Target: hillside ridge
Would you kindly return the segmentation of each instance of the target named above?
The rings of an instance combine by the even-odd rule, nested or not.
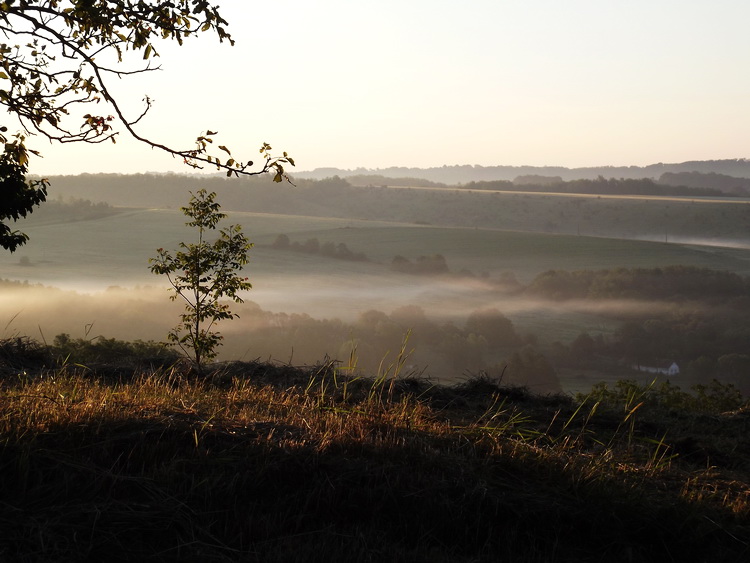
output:
[[[439,167],[391,167],[371,169],[366,168],[344,169],[333,167],[316,168],[308,171],[295,171],[294,176],[298,178],[319,179],[335,176],[344,178],[355,175],[374,174],[395,178],[404,177],[411,177],[450,184],[463,183],[475,181],[512,180],[519,176],[527,175],[560,176],[563,180],[594,179],[598,177],[635,179],[642,178],[658,179],[662,174],[669,173],[696,172],[706,174],[714,173],[743,178],[750,178],[750,160],[743,158],[731,159],[696,161],[688,161],[680,163],[656,163],[644,166],[615,166],[611,165],[586,167],[542,166],[524,165],[520,166],[500,165],[491,166],[473,165],[446,165]]]

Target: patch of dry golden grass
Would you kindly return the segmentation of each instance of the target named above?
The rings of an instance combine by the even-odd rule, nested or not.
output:
[[[748,461],[727,451],[722,463],[705,466],[705,457],[680,454],[681,429],[665,419],[640,419],[633,407],[624,415],[561,397],[534,397],[522,390],[501,388],[488,382],[448,389],[390,375],[372,380],[347,378],[329,364],[305,372],[256,364],[234,364],[205,379],[192,378],[174,368],[113,382],[70,368],[16,380],[0,389],[0,441],[4,503],[0,513],[0,555],[28,560],[98,556],[119,548],[131,556],[162,555],[214,560],[283,561],[293,544],[299,560],[429,560],[483,560],[510,556],[516,561],[596,560],[595,554],[608,554],[609,560],[654,560],[705,552],[728,557],[747,553],[750,540]],[[714,440],[741,446],[731,432]],[[134,537],[144,545],[132,552]]]

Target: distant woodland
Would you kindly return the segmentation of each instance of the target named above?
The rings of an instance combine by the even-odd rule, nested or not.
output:
[[[354,356],[357,368],[373,374],[394,361],[397,352],[403,345],[410,353],[404,369],[408,373],[421,373],[440,378],[481,373],[542,392],[561,392],[560,370],[577,371],[593,370],[600,374],[619,374],[620,378],[634,377],[633,366],[660,366],[677,361],[681,371],[678,381],[682,385],[708,385],[713,379],[732,384],[747,394],[750,387],[750,279],[730,272],[683,266],[670,266],[662,268],[624,268],[574,271],[554,270],[544,272],[526,284],[503,277],[482,280],[497,293],[521,301],[571,303],[580,308],[588,304],[615,331],[582,331],[569,341],[543,341],[536,334],[518,329],[513,321],[495,307],[478,308],[461,320],[447,320],[429,317],[419,305],[401,306],[389,312],[372,309],[364,311],[355,320],[341,321],[333,310],[330,318],[314,318],[307,314],[268,312],[249,301],[237,309],[241,318],[236,327],[227,326],[230,335],[224,350],[231,355],[245,354],[297,364],[314,364],[325,354],[346,366]],[[89,318],[108,318],[107,331],[116,332],[115,320],[119,302],[111,291],[99,298],[69,295],[58,315],[72,317],[90,309]],[[138,318],[137,334],[143,336],[146,325],[157,332],[170,314],[165,303],[142,302],[127,293],[129,317]],[[44,304],[46,294],[60,295],[60,291],[16,282],[0,281],[5,292],[42,292],[36,300]],[[425,257],[425,264],[446,264],[436,257]],[[421,275],[452,276],[457,274],[435,272]]]
[[[292,241],[287,234],[279,234],[270,247],[279,250],[285,250],[309,254],[316,254],[321,256],[343,260],[356,261],[368,261],[367,256],[362,252],[352,252],[345,243],[341,242],[337,244],[329,241],[321,243],[317,238],[311,238],[302,243],[298,241]]]
[[[560,390],[556,369],[597,369],[603,373],[616,371],[628,377],[634,365],[658,366],[675,361],[681,367],[681,383],[706,384],[715,378],[735,385],[747,394],[750,389],[750,279],[732,273],[692,267],[671,266],[663,268],[584,271],[550,271],[542,273],[527,285],[497,279],[496,291],[527,299],[602,303],[601,316],[617,322],[619,328],[611,335],[582,333],[570,342],[541,345],[535,334],[520,334],[511,320],[495,308],[476,310],[461,324],[432,321],[419,306],[401,307],[390,314],[373,310],[363,313],[353,325],[336,320],[316,320],[307,316],[265,313],[264,329],[254,337],[264,348],[273,349],[276,343],[304,342],[297,352],[306,357],[306,350],[324,349],[327,342],[341,342],[338,359],[349,357],[350,345],[356,345],[362,368],[376,369],[382,359],[381,350],[398,350],[406,333],[410,330],[409,345],[415,352],[410,362],[416,366],[429,364],[432,373],[455,372],[487,373],[511,383],[526,385],[549,392]]]
[[[674,186],[683,186],[695,188],[705,188],[718,190],[727,194],[748,195],[750,192],[750,178],[740,177],[735,177],[728,174],[692,172],[666,172],[659,177],[659,183]]]
[[[86,174],[77,176],[51,177],[51,197],[75,198],[122,207],[177,208],[185,203],[189,192],[203,188],[218,192],[223,210],[400,222],[411,224],[508,230],[621,238],[637,238],[672,241],[679,238],[743,239],[750,225],[750,206],[697,202],[702,197],[727,197],[740,195],[735,188],[674,186],[648,179],[604,179],[560,181],[538,178],[532,182],[526,177],[520,182],[493,181],[446,187],[432,185],[407,187],[383,187],[383,177],[374,177],[370,183],[361,175],[358,181],[367,184],[356,186],[340,176],[319,180],[295,179],[295,184],[271,184],[267,178],[231,179],[215,176]],[[682,198],[678,200],[614,199],[599,197],[606,195],[653,195]],[[575,199],[550,196],[547,192],[583,194]]]
[[[595,339],[584,333],[567,347],[558,345],[556,359],[566,365],[596,365],[604,357],[627,364],[654,365],[667,359],[680,362],[684,376],[696,382],[707,382],[713,377],[727,378],[748,392],[750,386],[750,279],[728,272],[681,266],[669,266],[655,269],[619,269],[594,271],[548,271],[540,275],[520,291],[527,296],[538,296],[558,301],[577,300],[620,303],[604,313],[622,322],[613,337]],[[644,303],[644,307],[628,307],[626,303]]]
[[[659,163],[646,166],[611,166],[572,168],[553,166],[495,166],[459,165],[425,168],[392,167],[383,169],[363,169],[346,170],[335,168],[322,168],[296,174],[299,178],[320,179],[335,176],[344,177],[368,175],[378,175],[390,178],[419,178],[449,185],[463,184],[470,182],[502,180],[511,181],[520,176],[533,175],[558,177],[563,180],[594,179],[598,177],[634,179],[647,178],[656,179],[667,173],[692,173],[709,175],[715,174],[741,178],[750,178],[750,159],[726,159],[724,160],[692,161],[672,164]]]
[[[466,189],[505,191],[546,192],[577,194],[623,195],[674,196],[700,197],[737,195],[737,192],[728,193],[716,188],[700,187],[688,187],[684,185],[674,185],[658,183],[649,178],[637,179],[617,179],[600,176],[592,180],[584,179],[565,181],[558,178],[549,177],[528,176],[517,178],[513,181],[490,181],[470,182],[459,187]]]
[[[26,218],[27,223],[37,224],[78,221],[85,220],[97,219],[113,215],[122,211],[108,203],[101,201],[93,202],[88,199],[70,197],[66,199],[60,198],[47,201]]]

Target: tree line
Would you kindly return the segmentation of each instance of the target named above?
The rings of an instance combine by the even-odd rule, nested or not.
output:
[[[344,242],[336,243],[328,241],[322,243],[315,237],[307,239],[304,243],[293,241],[285,234],[279,234],[271,245],[272,248],[279,250],[286,250],[310,254],[318,254],[322,256],[343,260],[356,261],[370,261],[364,252],[352,252]]]
[[[677,361],[681,369],[682,376],[693,382],[706,382],[717,376],[737,384],[746,392],[750,391],[750,278],[731,272],[677,265],[650,269],[639,268],[573,272],[554,270],[542,273],[519,291],[525,295],[560,301],[573,300],[611,301],[619,305],[603,309],[602,314],[620,322],[614,334],[607,336],[582,333],[569,344],[556,343],[551,357],[564,366],[606,368],[616,362],[622,365],[654,365],[662,360]],[[628,303],[643,302],[650,305],[630,307]]]
[[[49,200],[31,215],[25,219],[25,224],[45,223],[54,222],[68,222],[86,220],[97,219],[109,216],[122,212],[124,210],[116,208],[105,202],[98,201],[94,202],[88,199],[71,197],[66,199],[61,198],[57,199]]]
[[[739,301],[744,309],[747,305],[743,301],[750,298],[750,278],[731,272],[684,265],[671,265],[660,268],[617,268],[613,269],[569,271],[563,270],[549,270],[538,275],[522,290],[527,294],[556,300],[579,299],[633,299],[678,302],[693,300],[711,304]]]
[[[738,240],[747,232],[749,206],[692,202],[688,197],[677,201],[657,201],[645,199],[618,199],[598,198],[593,194],[587,197],[548,197],[532,191],[521,194],[491,190],[429,189],[425,190],[353,186],[340,177],[321,180],[294,180],[296,187],[283,183],[269,190],[267,178],[228,179],[222,176],[190,176],[174,174],[140,174],[136,175],[90,174],[75,176],[50,177],[53,194],[107,202],[113,206],[159,208],[178,208],[188,193],[204,188],[220,194],[223,210],[232,211],[370,220],[380,220],[425,225],[513,230],[621,238],[653,238],[694,237]]]
[[[735,195],[716,188],[698,187],[692,187],[659,183],[650,178],[633,179],[625,178],[607,178],[600,176],[595,179],[580,179],[565,181],[558,177],[549,178],[533,177],[520,177],[513,181],[502,180],[470,182],[463,185],[459,188],[477,190],[544,192],[587,194],[597,195],[634,195],[657,196],[679,196],[698,197]]]
[[[377,310],[364,311],[352,323],[336,319],[317,319],[305,314],[272,313],[260,309],[248,310],[253,305],[248,303],[240,315],[252,323],[252,329],[245,332],[252,348],[268,357],[297,364],[315,363],[325,353],[345,366],[354,357],[357,370],[373,376],[394,360],[398,351],[405,345],[408,356],[405,365],[405,373],[452,379],[483,373],[503,378],[504,383],[527,386],[541,393],[562,391],[554,365],[538,347],[533,336],[519,334],[511,320],[495,308],[475,310],[461,323],[431,319],[420,306],[402,306],[389,313]]]

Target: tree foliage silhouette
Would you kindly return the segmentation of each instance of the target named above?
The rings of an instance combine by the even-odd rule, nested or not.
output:
[[[109,88],[110,81],[160,69],[153,61],[158,55],[156,41],[174,41],[180,44],[202,34],[213,34],[222,42],[234,43],[218,7],[204,0],[2,0],[0,6],[0,102],[10,115],[9,123],[0,127],[0,145],[4,146],[0,160],[0,246],[12,252],[29,238],[6,224],[25,216],[47,198],[47,181],[27,179],[29,154],[40,155],[25,145],[30,135],[40,135],[59,143],[92,143],[115,142],[121,131],[145,144],[179,158],[192,167],[214,166],[232,176],[274,173],[274,181],[281,182],[285,177],[284,165],[295,163],[286,153],[279,157],[272,156],[270,145],[264,143],[260,149],[262,165],[254,170],[252,160],[237,160],[225,145],[216,146],[219,156],[210,152],[216,132],[208,130],[197,136],[194,146],[177,149],[146,137],[138,131],[138,125],[152,107],[152,99],[145,95],[143,109],[138,115],[128,116]],[[18,131],[10,134],[8,129],[18,127]]]

